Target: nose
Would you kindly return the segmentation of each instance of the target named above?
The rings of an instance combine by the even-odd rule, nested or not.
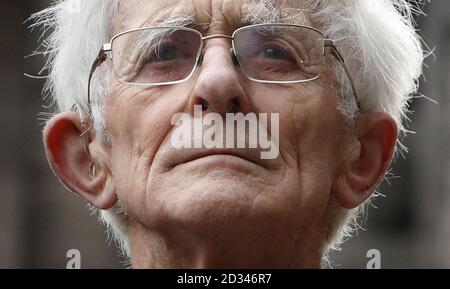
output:
[[[239,77],[239,69],[238,64],[233,54],[230,54],[230,42],[226,39],[211,39],[206,42],[203,58],[201,60],[199,68],[200,72],[193,90],[189,103],[191,112],[194,112],[194,105],[202,105],[203,111],[212,111],[224,115],[227,113],[234,113],[242,110],[247,103],[247,99]]]

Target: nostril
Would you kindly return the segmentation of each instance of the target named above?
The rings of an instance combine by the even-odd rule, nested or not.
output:
[[[200,106],[202,107],[202,111],[206,112],[209,109],[211,109],[210,104],[205,98],[201,97],[196,97],[193,104],[195,106]]]
[[[225,104],[226,103],[223,103],[224,105],[217,104],[215,105],[211,103],[206,99],[202,97],[197,97],[194,101],[193,105],[195,105],[193,107],[197,106],[201,106],[203,112],[214,111],[214,112],[223,113],[235,113],[239,112],[241,106],[240,101],[238,97],[233,98]]]
[[[207,100],[203,99],[201,101],[202,111],[206,111],[204,112],[208,111],[209,107],[209,104]]]
[[[230,112],[235,113],[239,111],[240,109],[240,103],[239,98],[235,97],[237,98],[233,98],[230,102],[229,104],[230,106]]]

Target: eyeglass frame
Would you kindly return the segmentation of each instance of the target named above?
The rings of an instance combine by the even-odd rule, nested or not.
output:
[[[112,45],[115,39],[125,34],[143,30],[158,29],[175,29],[189,31],[193,32],[199,35],[201,40],[201,44],[199,48],[199,52],[192,70],[188,76],[183,79],[175,81],[155,83],[139,83],[125,82],[119,79],[114,69],[114,74],[119,81],[125,84],[140,86],[159,86],[177,84],[187,81],[191,78],[199,64],[202,60],[204,52],[204,41],[217,38],[224,38],[232,40],[232,47],[230,50],[234,61],[240,66],[239,60],[236,54],[234,38],[236,34],[242,30],[248,29],[253,27],[272,26],[304,28],[315,31],[321,35],[324,41],[324,49],[323,57],[325,57],[326,49],[329,48],[332,56],[336,58],[342,66],[350,83],[354,98],[359,111],[360,106],[354,82],[343,56],[339,50],[334,40],[325,37],[325,35],[319,30],[309,26],[293,24],[273,23],[267,23],[265,24],[255,24],[242,27],[235,30],[232,35],[220,34],[215,34],[208,36],[204,36],[197,30],[191,28],[178,26],[161,26],[145,27],[129,30],[119,33],[112,37],[109,43],[103,44],[98,54],[92,65],[90,72],[88,81],[87,98],[89,109],[91,105],[90,92],[90,87],[93,74],[100,65],[108,59],[108,52],[110,55],[110,59],[113,60]],[[244,75],[251,80],[260,83],[282,84],[297,83],[302,83],[315,80],[320,77],[322,71],[317,76],[311,79],[304,80],[282,81],[259,80],[248,76],[245,71],[243,71]],[[322,62],[322,69],[324,64]]]

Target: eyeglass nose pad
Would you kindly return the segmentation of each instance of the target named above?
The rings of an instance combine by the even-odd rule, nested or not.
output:
[[[233,63],[235,66],[239,66],[239,61],[237,57],[233,48],[230,48],[230,53]]]
[[[204,51],[205,50],[201,51],[199,56],[198,57],[197,63],[197,67],[200,67],[202,64],[204,56]]]

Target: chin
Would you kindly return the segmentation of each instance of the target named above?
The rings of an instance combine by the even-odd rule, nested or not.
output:
[[[212,230],[231,225],[236,224],[236,221],[242,220],[254,213],[255,213],[254,200],[258,193],[253,191],[255,187],[242,182],[237,182],[232,179],[219,179],[202,180],[187,187],[164,195],[171,198],[164,203],[168,204],[164,216],[170,220],[194,230],[196,229],[203,230],[207,227]]]

